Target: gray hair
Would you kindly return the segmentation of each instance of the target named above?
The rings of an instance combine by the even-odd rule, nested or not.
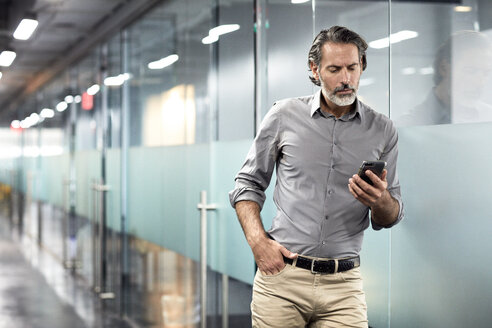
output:
[[[310,71],[311,69],[310,64],[313,63],[319,67],[321,61],[323,45],[328,42],[347,44],[354,44],[358,50],[359,58],[362,62],[362,71],[367,67],[366,51],[368,46],[365,40],[358,34],[342,26],[333,26],[328,29],[321,30],[313,42],[308,57],[308,66]],[[308,76],[315,85],[320,86],[320,82],[312,76]]]

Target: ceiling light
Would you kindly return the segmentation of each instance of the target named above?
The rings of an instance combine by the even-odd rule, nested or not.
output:
[[[25,40],[29,39],[37,27],[38,25],[38,21],[34,19],[23,19],[18,26],[15,31],[13,35],[15,39],[21,40]]]
[[[120,74],[117,76],[109,77],[105,78],[104,83],[107,86],[119,86],[123,84],[126,80],[130,79],[131,75],[128,73],[123,73],[125,74]]]
[[[240,29],[240,25],[236,24],[225,24],[213,28],[209,30],[209,32],[208,36],[202,39],[202,43],[205,44],[210,44],[214,42],[218,41],[220,35],[230,33],[239,29]]]
[[[53,109],[47,108],[43,108],[40,113],[40,116],[43,118],[53,118],[55,113]]]
[[[80,95],[76,95],[74,98],[75,103],[80,103],[81,101],[81,96]]]
[[[20,127],[20,121],[18,120],[13,120],[11,123],[11,127],[14,129],[19,129]]]
[[[72,103],[74,101],[74,97],[71,95],[67,95],[64,99],[64,101],[68,104]]]
[[[414,31],[406,30],[405,30],[398,32],[393,34],[392,33],[388,39],[388,37],[369,42],[369,47],[377,49],[381,49],[389,46],[390,42],[392,44],[400,42],[406,40],[418,37],[418,33]]]
[[[0,79],[1,79],[3,74],[2,73],[1,71],[0,73]]]
[[[472,11],[472,7],[470,6],[456,6],[454,9],[455,12],[462,12],[460,13],[466,12],[470,12]]]
[[[311,0],[291,0],[292,5],[293,4],[298,4],[305,3]]]
[[[179,59],[179,56],[175,54],[173,54],[159,60],[149,63],[148,66],[149,69],[162,69],[166,67],[171,65]]]
[[[56,110],[60,112],[62,112],[68,108],[68,104],[64,101],[61,102],[56,105]]]
[[[32,113],[29,117],[29,119],[35,124],[31,124],[33,125],[38,124],[36,123],[40,122],[40,118],[38,114],[36,113]]]
[[[93,85],[87,89],[87,93],[90,95],[94,95],[98,93],[100,90],[100,86],[97,84],[95,84]]]
[[[211,29],[209,32],[209,35],[214,35],[219,36],[225,34],[230,33],[239,29],[240,27],[240,25],[236,24],[224,24],[226,25],[221,25]]]
[[[375,79],[373,78],[363,78],[365,79],[360,79],[359,84],[360,87],[365,86],[371,85],[375,83]]]
[[[419,73],[422,75],[430,75],[434,73],[434,68],[429,66],[430,67],[424,67],[419,69]]]
[[[218,41],[219,37],[216,35],[209,35],[207,36],[202,39],[202,43],[205,44],[210,44],[215,42]]]
[[[0,66],[2,66],[7,67],[11,65],[14,60],[16,56],[16,53],[12,51],[4,50],[0,55]]]
[[[416,73],[416,68],[412,67],[405,67],[407,68],[403,68],[401,72],[402,72],[403,75],[412,75]]]

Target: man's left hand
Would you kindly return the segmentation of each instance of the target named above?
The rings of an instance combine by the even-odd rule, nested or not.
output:
[[[386,178],[387,174],[387,170],[384,170],[380,178],[376,174],[367,169],[366,174],[374,184],[372,186],[363,180],[357,175],[353,175],[349,180],[348,188],[351,194],[358,200],[365,205],[372,208],[383,202],[385,197],[391,197],[387,189],[388,184]]]

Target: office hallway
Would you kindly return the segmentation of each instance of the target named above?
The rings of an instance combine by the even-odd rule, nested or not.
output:
[[[20,236],[16,230],[5,217],[0,217],[0,328],[86,328],[104,327],[125,328],[131,326],[114,315],[103,310],[101,301],[66,270],[49,254],[43,250],[29,238]]]

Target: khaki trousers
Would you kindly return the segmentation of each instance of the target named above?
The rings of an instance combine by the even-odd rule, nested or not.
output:
[[[314,274],[305,269],[286,264],[285,269],[274,275],[264,275],[258,270],[255,277],[253,288],[253,297],[251,305],[253,328],[318,328],[349,327],[368,328],[366,303],[362,280],[359,268],[355,268],[349,271],[332,274]]]

